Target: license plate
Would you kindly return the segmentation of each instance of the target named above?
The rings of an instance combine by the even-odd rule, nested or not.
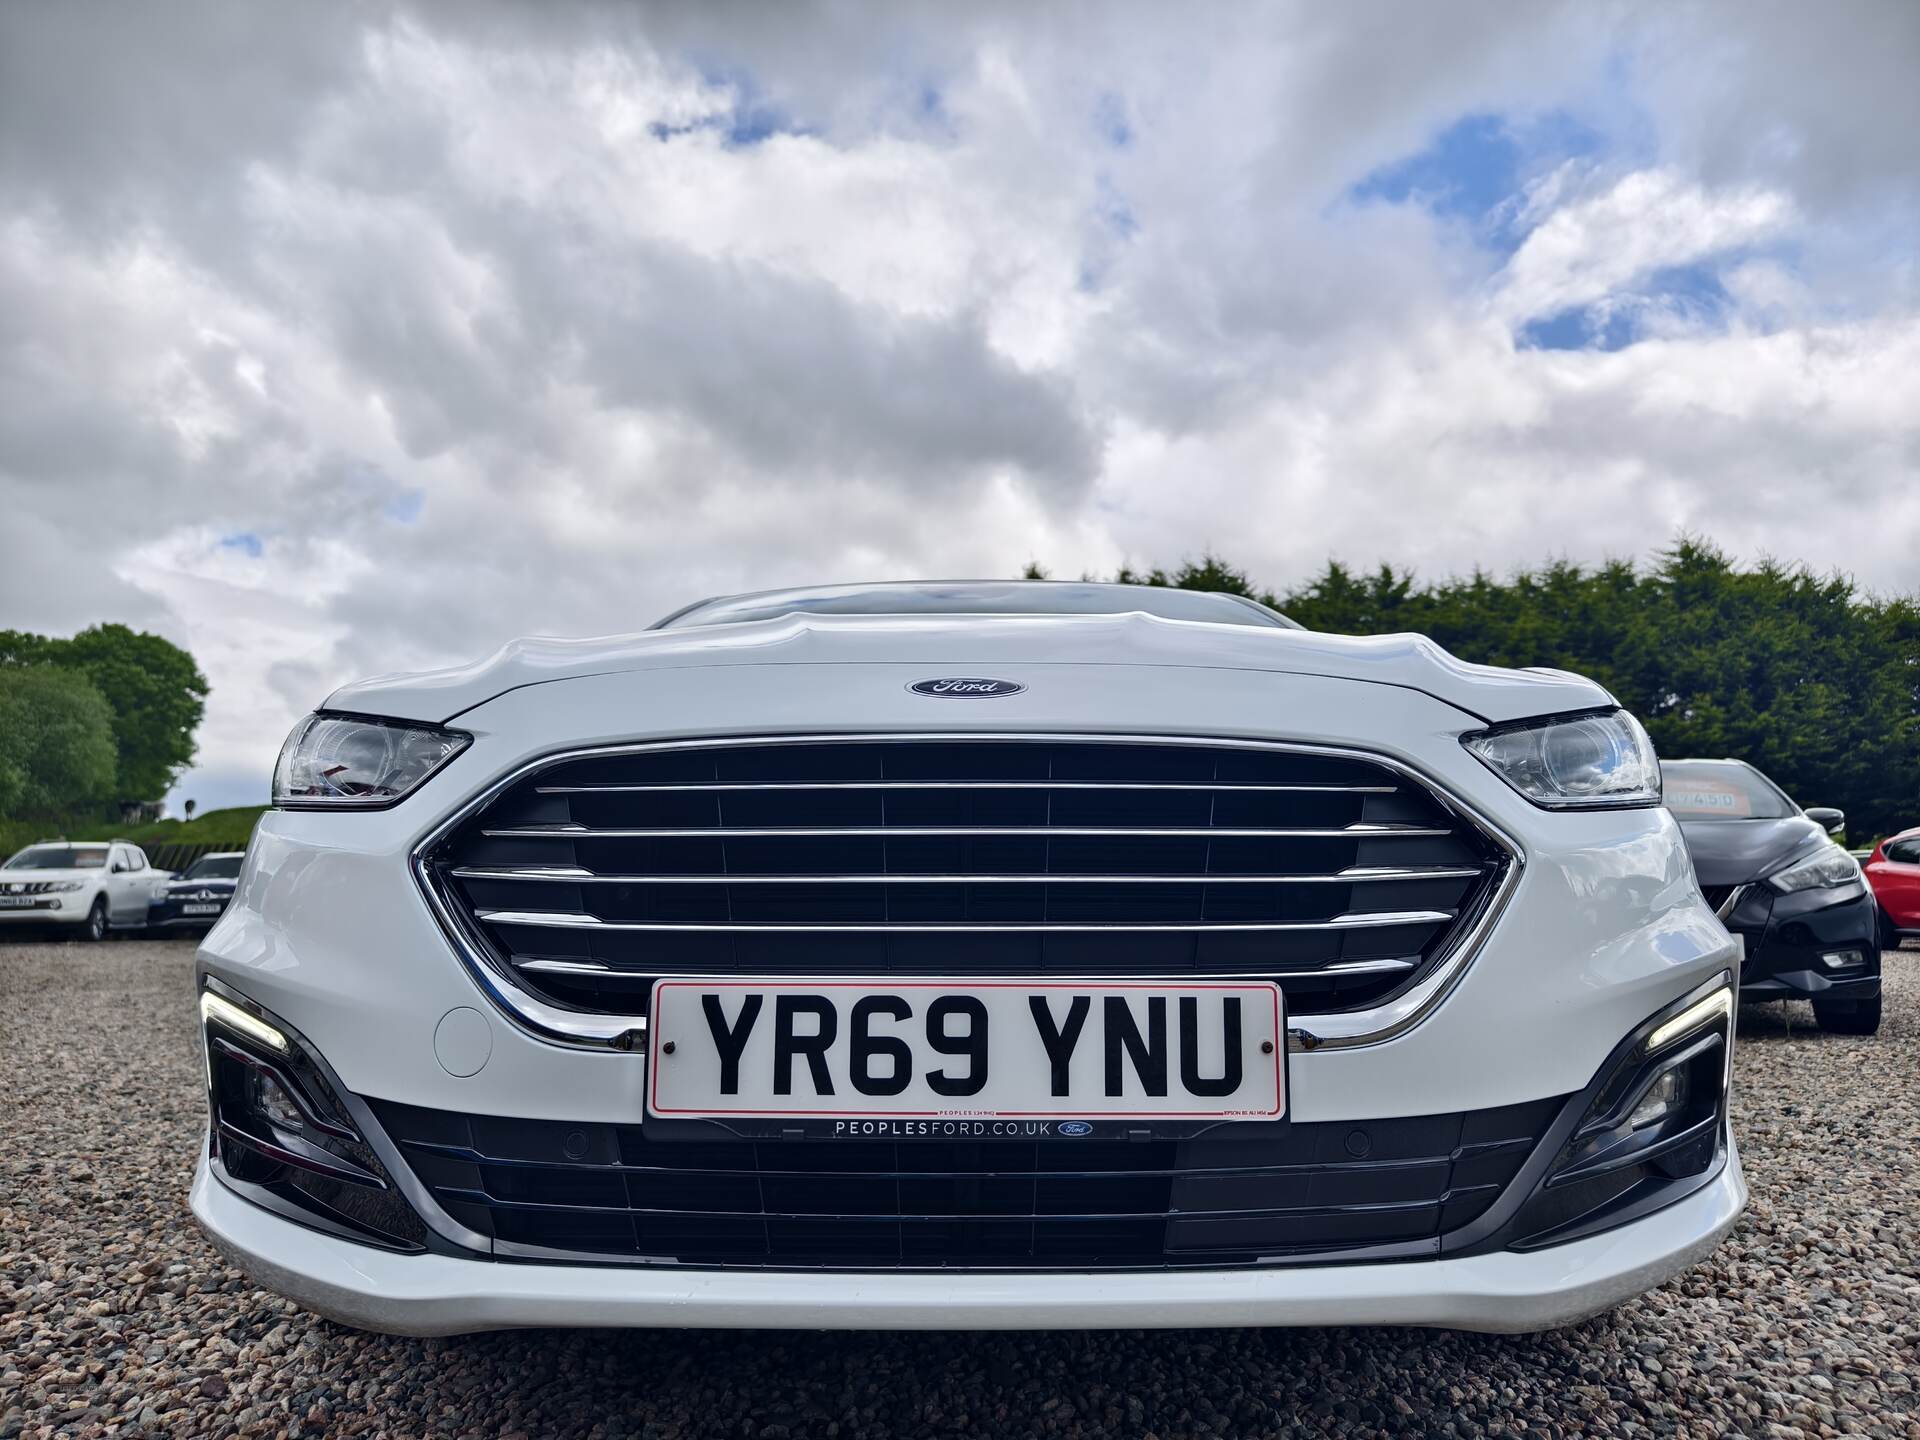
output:
[[[655,983],[650,1014],[646,1114],[661,1119],[825,1119],[837,1117],[1044,1119],[1274,1120],[1286,1112],[1283,996],[1274,982],[978,979],[729,979],[668,978]]]
[[[224,907],[216,903],[191,903],[181,905],[180,913],[187,916],[200,915],[218,915]]]
[[[33,905],[37,902],[33,897],[17,896],[0,896],[0,908],[25,908]]]

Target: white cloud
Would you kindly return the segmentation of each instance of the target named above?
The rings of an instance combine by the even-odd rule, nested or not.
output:
[[[1707,190],[1668,168],[1629,173],[1600,194],[1560,205],[1543,216],[1504,268],[1494,302],[1495,312],[1508,321],[1525,320],[1601,300],[1615,290],[1659,269],[1674,267],[1768,240],[1782,233],[1795,219],[1791,198],[1779,191],[1756,185]]]
[[[1583,7],[1240,6],[956,9],[420,6],[396,10],[97,12],[14,6],[0,18],[0,623],[57,631],[122,618],[190,644],[214,681],[195,798],[251,796],[293,716],[352,675],[472,658],[515,634],[624,631],[698,594],[828,578],[1011,573],[1032,557],[1065,574],[1218,549],[1271,584],[1293,581],[1330,555],[1445,570],[1645,552],[1687,524],[1734,547],[1848,569],[1884,588],[1911,584],[1920,434],[1920,272],[1909,243],[1920,200],[1913,146],[1912,12],[1886,5],[1815,23],[1791,6],[1620,12]],[[1512,116],[1518,136],[1565,112],[1598,137],[1591,154],[1533,156],[1500,218],[1525,233],[1509,256],[1419,202],[1350,204],[1351,187],[1470,114]],[[1524,349],[1515,328],[1569,307],[1641,306],[1640,343],[1609,353]],[[1704,264],[1725,294],[1709,315],[1663,308],[1647,277]]]

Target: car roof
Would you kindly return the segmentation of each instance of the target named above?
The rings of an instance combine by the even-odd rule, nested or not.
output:
[[[1174,587],[1090,581],[1015,580],[914,580],[783,588],[711,597],[673,611],[649,627],[656,630],[758,619],[791,612],[873,615],[1021,615],[1123,614],[1141,610],[1164,618],[1220,622],[1299,630],[1299,623],[1255,599],[1230,592],[1187,590]]]

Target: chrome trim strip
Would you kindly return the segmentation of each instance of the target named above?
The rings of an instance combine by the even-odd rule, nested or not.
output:
[[[532,759],[496,779],[453,808],[417,840],[410,857],[416,883],[467,970],[506,1017],[537,1038],[568,1047],[634,1049],[644,1041],[646,1017],[583,1012],[553,1005],[528,992],[472,926],[448,903],[432,880],[426,856],[449,832],[526,776],[560,763],[593,756],[740,747],[750,745],[940,741],[1078,743],[1110,742],[1270,751],[1359,759],[1391,770],[1422,786],[1439,804],[1472,825],[1510,857],[1504,877],[1473,920],[1454,935],[1425,978],[1387,1003],[1364,1010],[1318,1015],[1289,1015],[1290,1051],[1355,1047],[1387,1042],[1418,1024],[1458,983],[1475,951],[1511,899],[1525,868],[1525,852],[1506,831],[1435,778],[1396,758],[1356,748],[1257,739],[1094,732],[907,731],[774,736],[742,735],[572,748]]]
[[[671,782],[651,784],[613,784],[534,787],[537,794],[628,793],[678,793],[819,791],[1028,790],[1149,791],[1218,791],[1268,793],[1334,793],[1395,794],[1397,787],[1389,785],[1353,785],[1332,783],[1178,782],[1115,782],[1055,780],[992,781],[980,780],[940,781],[891,781],[781,782],[758,784],[750,781],[728,782]]]
[[[1750,884],[1740,884],[1733,887],[1715,912],[1716,918],[1724,923],[1750,888]]]
[[[591,884],[665,885],[684,884],[1050,884],[1339,884],[1472,878],[1484,873],[1480,867],[1352,867],[1343,871],[1312,874],[1236,873],[1140,874],[1027,873],[1017,874],[975,874],[892,872],[875,874],[654,874],[600,873],[577,867],[523,865],[457,866],[449,873],[464,879]]]
[[[1416,962],[1402,959],[1381,958],[1341,962],[1310,970],[1243,972],[1210,972],[1167,978],[1166,983],[1170,989],[1177,989],[1185,980],[1206,981],[1234,979],[1273,980],[1397,972],[1416,968]],[[600,962],[545,958],[512,961],[517,970],[541,973],[593,976],[597,978],[651,983],[660,977],[651,972],[620,970]],[[912,978],[909,972],[897,971],[873,976],[876,989],[884,989],[889,981],[902,981]],[[1078,978],[1074,971],[1049,971],[1048,980]],[[1110,977],[1089,972],[1085,978],[1097,980]]]
[[[739,922],[686,922],[612,921],[582,912],[482,910],[475,915],[483,923],[554,929],[577,929],[653,933],[930,933],[1072,933],[1327,932],[1433,924],[1453,919],[1456,912],[1437,910],[1345,914],[1323,921],[1258,922],[994,921],[865,922],[799,921]]]
[[[1441,837],[1452,833],[1442,828],[1357,823],[1339,827],[1276,828],[1065,826],[906,826],[678,827],[664,828],[590,827],[571,822],[482,830],[488,838],[635,839],[824,838],[847,837],[903,839],[908,838],[987,836],[999,837],[1088,837],[1141,836],[1222,839],[1240,838],[1396,838]]]

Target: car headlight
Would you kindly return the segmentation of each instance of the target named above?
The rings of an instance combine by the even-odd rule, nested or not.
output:
[[[1767,883],[1783,893],[1792,893],[1819,888],[1836,887],[1862,881],[1863,873],[1857,861],[1845,850],[1836,845],[1827,845],[1809,857],[1769,877]]]
[[[150,900],[154,902],[161,902],[167,900],[169,893],[168,882],[160,881],[153,884],[150,888]]]
[[[1661,776],[1653,744],[1641,724],[1624,709],[1604,713],[1502,726],[1461,737],[1473,754],[1528,800],[1544,808],[1562,809],[1657,805],[1661,798]]]
[[[276,806],[292,808],[377,808],[396,803],[472,743],[470,735],[417,724],[317,713],[298,723],[283,747],[275,769],[273,799]]]
[[[48,893],[69,893],[82,890],[87,882],[75,880],[50,882],[46,888]]]

